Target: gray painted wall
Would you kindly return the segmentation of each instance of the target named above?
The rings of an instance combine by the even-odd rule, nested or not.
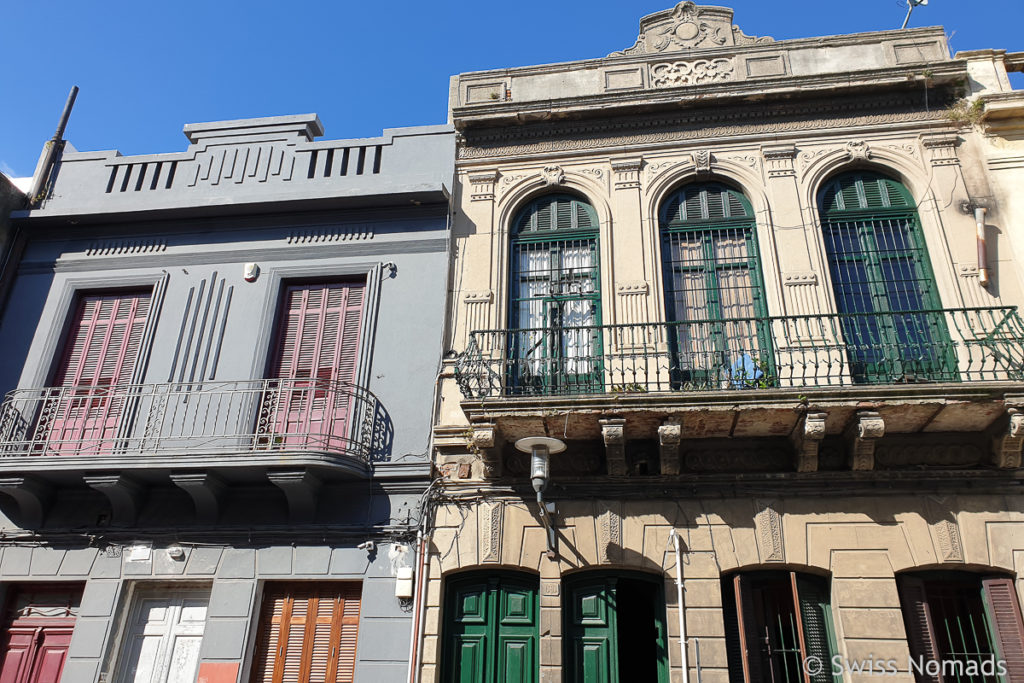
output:
[[[146,585],[197,586],[212,591],[201,661],[241,663],[238,680],[247,680],[265,582],[285,580],[357,580],[363,585],[356,673],[358,680],[402,681],[407,675],[411,614],[394,595],[396,567],[413,564],[412,543],[420,496],[429,482],[429,444],[448,275],[448,197],[454,157],[454,135],[445,127],[398,130],[369,141],[312,142],[322,130],[314,115],[185,126],[191,143],[185,154],[126,158],[114,153],[65,153],[53,191],[41,210],[15,212],[13,220],[30,235],[0,322],[0,390],[38,388],[49,383],[76,291],[160,285],[158,319],[143,379],[147,383],[248,380],[263,377],[283,282],[342,277],[367,281],[360,382],[377,396],[394,426],[393,441],[366,479],[338,476],[322,485],[314,518],[303,524],[289,523],[289,499],[244,457],[209,458],[206,469],[241,472],[221,496],[216,524],[200,520],[190,495],[167,479],[175,463],[131,474],[146,485],[134,525],[111,524],[111,503],[103,493],[85,486],[78,471],[46,472],[61,467],[60,459],[33,458],[34,474],[55,483],[56,493],[42,527],[21,530],[16,502],[0,493],[0,591],[16,583],[43,581],[82,582],[85,592],[64,675],[67,681],[95,681],[112,674],[133,591]],[[170,157],[179,163],[170,188],[106,186],[118,173],[151,173]],[[340,174],[340,150],[350,149],[350,165],[362,147],[381,155],[378,172]],[[130,560],[132,546],[151,545],[149,560]],[[261,274],[254,283],[243,280],[245,264],[257,262]],[[25,475],[7,460],[0,462],[1,476]],[[290,159],[295,170],[289,179],[273,170]],[[317,166],[307,178],[313,153],[325,165],[330,151],[333,166]],[[373,554],[354,547],[367,539],[379,543]],[[182,546],[184,559],[171,559],[168,546]]]

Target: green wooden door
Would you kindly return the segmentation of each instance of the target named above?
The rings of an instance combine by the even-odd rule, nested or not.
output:
[[[567,580],[563,607],[564,623],[564,656],[565,680],[576,683],[668,683],[667,644],[664,617],[664,601],[659,582],[640,576],[618,576],[605,573],[590,573]]]
[[[538,628],[537,581],[526,577],[501,574],[486,577],[474,576],[449,581],[447,592],[444,644],[443,680],[461,683],[531,683],[536,681],[538,672],[537,651]]]

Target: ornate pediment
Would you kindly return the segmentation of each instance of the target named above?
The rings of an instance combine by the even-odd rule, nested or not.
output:
[[[674,8],[646,16],[640,20],[640,33],[635,45],[623,51],[613,53],[608,56],[621,56],[639,54],[653,54],[758,43],[773,42],[772,38],[747,36],[736,26],[732,24],[733,12],[730,8],[711,6],[700,6],[688,0],[678,3]]]

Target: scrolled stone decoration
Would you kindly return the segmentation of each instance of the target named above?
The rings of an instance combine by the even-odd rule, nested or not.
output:
[[[791,438],[795,451],[797,472],[813,472],[818,470],[818,457],[820,445],[825,436],[825,426],[826,414],[819,412],[805,414],[794,430]]]
[[[849,444],[849,465],[852,470],[859,471],[873,470],[874,466],[874,458],[876,443],[885,433],[885,423],[880,414],[874,411],[861,410],[857,412],[855,419],[848,426],[846,434]]]
[[[682,438],[682,420],[677,417],[671,417],[666,419],[663,424],[659,426],[657,431],[660,449],[660,466],[662,475],[678,475],[681,470],[681,461],[680,446]]]
[[[705,149],[696,151],[693,155],[693,160],[697,173],[709,173],[711,169],[711,163],[713,158],[709,150]]]
[[[625,476],[627,472],[625,453],[625,444],[624,431],[625,419],[619,418],[607,418],[599,420],[606,451],[607,475],[612,476]]]
[[[502,462],[498,445],[499,438],[497,431],[497,426],[493,423],[478,423],[472,425],[471,438],[471,447],[480,455],[483,466],[483,476],[488,479],[501,476],[503,472]]]
[[[720,58],[708,60],[682,61],[656,63],[650,66],[650,77],[651,85],[655,88],[665,88],[715,82],[720,82],[732,80],[734,76],[734,64],[731,59]]]
[[[564,182],[565,174],[563,169],[557,165],[550,166],[545,166],[541,172],[541,176],[545,184],[549,186],[554,185],[559,185]]]
[[[732,24],[733,12],[727,7],[702,6],[687,0],[677,4],[674,8],[646,16],[640,21],[640,33],[634,46],[620,52],[612,53],[611,57],[639,54],[661,53],[700,48],[711,48],[732,45],[742,45],[754,43],[772,42],[772,38],[758,38],[747,36],[736,26]]]

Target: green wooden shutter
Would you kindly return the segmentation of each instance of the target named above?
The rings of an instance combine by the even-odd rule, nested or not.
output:
[[[934,628],[923,580],[914,577],[900,575],[897,579],[898,592],[912,658],[928,661],[936,661],[940,659],[934,632]],[[918,683],[941,683],[941,676],[930,676],[924,672],[918,673],[914,670]]]
[[[577,584],[569,593],[570,601],[567,627],[565,636],[569,641],[570,661],[565,663],[568,671],[567,681],[583,683],[616,683],[618,679],[618,656],[615,635],[616,630],[615,611],[615,579],[602,579],[586,584]]]
[[[989,624],[998,652],[998,657],[1005,662],[1008,683],[1024,683],[1024,628],[1020,606],[1014,586],[1013,579],[1004,577],[993,577],[982,580],[982,593]]]
[[[820,577],[794,573],[795,600],[800,614],[804,649],[804,658],[814,657],[824,664],[817,674],[808,677],[814,683],[833,683],[830,663],[832,655],[835,650],[835,633],[831,612],[827,580]],[[837,675],[834,680],[837,683],[843,679]]]

